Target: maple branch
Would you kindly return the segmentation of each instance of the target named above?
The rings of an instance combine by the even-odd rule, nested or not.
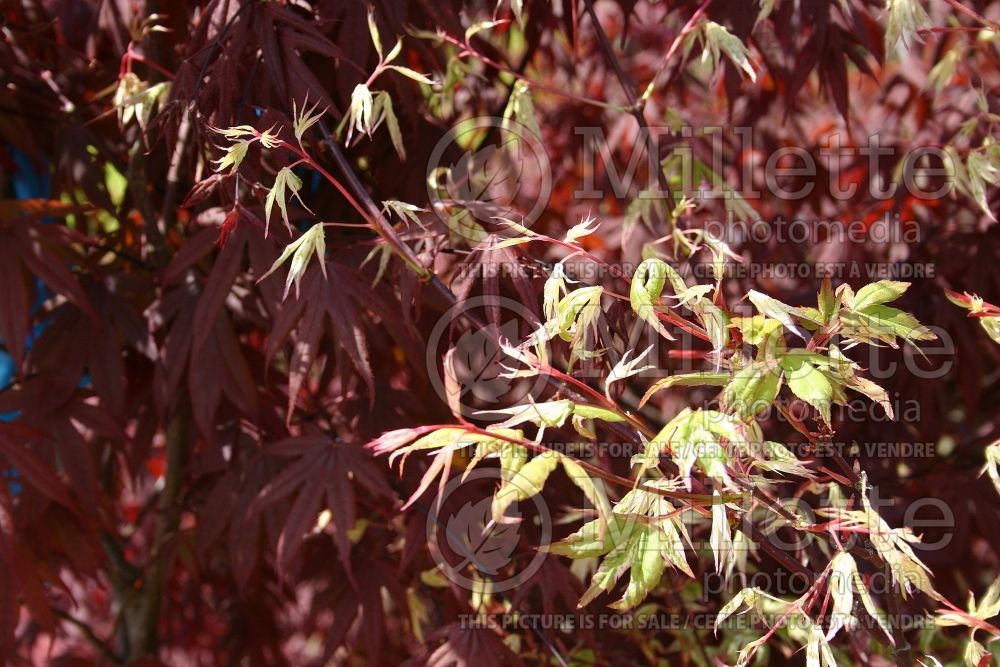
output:
[[[202,62],[197,76],[195,86],[189,98],[193,101],[197,110],[199,107],[199,93],[204,83],[209,65],[222,45],[230,30],[244,12],[257,4],[250,2],[244,2],[228,20],[224,25],[208,47],[206,57]],[[188,60],[192,59],[197,54],[193,54]]]
[[[888,609],[887,620],[892,636],[894,645],[893,653],[896,658],[897,667],[913,667],[912,649],[906,638],[901,625],[901,611],[903,602],[902,593],[893,571],[891,563],[883,558],[875,549],[869,536],[865,537],[864,551],[868,552],[871,556],[869,560],[880,563],[885,579],[889,586],[886,596]],[[868,491],[864,486],[864,481],[860,476],[856,482],[857,486],[856,492],[867,500],[866,495]],[[873,485],[868,485],[872,490],[876,490]]]
[[[704,0],[675,38],[643,93],[643,101],[652,93],[656,80],[662,69],[676,53],[685,39],[695,28],[698,20],[706,11],[712,0]],[[687,57],[685,53],[681,59],[671,71],[664,83],[664,88],[669,88],[673,80],[682,69]]]
[[[443,40],[458,47],[463,50],[458,57],[471,56],[500,72],[507,74],[533,88],[539,89],[578,103],[605,109],[620,111],[628,111],[619,105],[578,95],[555,86],[528,77],[522,73],[485,55],[478,51],[467,42],[462,41],[446,33]]]
[[[883,566],[884,575],[891,588],[886,596],[888,607],[887,621],[893,637],[894,646],[893,653],[896,659],[897,667],[912,667],[913,663],[911,645],[907,642],[901,626],[901,592],[898,584],[894,579],[890,564],[886,561]]]
[[[337,143],[332,137],[324,121],[320,120],[319,124],[323,135],[323,140],[332,153],[334,159],[351,188],[361,201],[360,203],[343,184],[300,148],[284,141],[280,142],[283,147],[290,151],[315,169],[345,197],[350,205],[369,223],[372,228],[407,265],[425,282],[433,284],[439,291],[447,289],[437,276],[423,265],[412,249],[400,238],[395,229],[384,216],[381,209],[373,200],[357,177]]]
[[[742,496],[735,494],[720,495],[691,493],[674,491],[648,486],[640,481],[628,479],[603,469],[582,459],[570,456],[547,447],[541,444],[503,434],[499,432],[485,429],[466,423],[463,427],[467,432],[474,433],[521,446],[528,450],[538,454],[543,454],[554,451],[558,454],[571,460],[586,471],[595,475],[603,480],[625,488],[638,489],[658,496],[691,502],[691,509],[698,507],[693,503],[703,503],[707,505],[711,505],[741,500]]]
[[[130,150],[126,176],[129,191],[142,219],[142,229],[147,243],[142,248],[144,259],[147,253],[155,264],[165,264],[168,259],[165,236],[160,230],[158,223],[159,216],[152,202],[147,188],[149,181],[146,171],[146,148],[141,133],[136,139]]]
[[[635,92],[633,84],[623,69],[607,36],[598,19],[594,6],[593,0],[585,0],[586,10],[592,21],[596,35],[601,46],[606,60],[612,68],[619,83],[624,92],[629,105],[628,111],[637,122],[641,132],[645,133],[646,147],[647,152],[653,150],[650,128],[644,116],[644,99],[640,99]],[[676,204],[667,179],[663,169],[658,167],[656,171],[659,190],[663,193],[671,211],[676,210]],[[659,155],[655,155],[658,164],[659,166]]]
[[[112,650],[106,641],[101,639],[92,628],[86,623],[59,609],[54,609],[52,614],[77,628],[85,640],[101,653],[104,657],[112,663],[118,665],[124,664],[124,660]]]
[[[944,0],[957,11],[965,14],[983,25],[995,30],[999,27],[997,23],[988,19],[974,10],[962,4],[956,0]]]
[[[180,516],[179,505],[183,469],[188,447],[190,412],[186,409],[181,409],[167,427],[165,450],[166,468],[163,487],[158,500],[153,540],[150,550],[150,562],[143,578],[142,586],[131,623],[127,627],[130,661],[156,654],[159,623],[164,584],[169,572],[171,557],[166,547],[178,529]]]
[[[747,526],[740,525],[739,530],[759,546],[779,564],[787,570],[797,572],[806,577],[811,584],[817,576],[810,568],[791,557],[787,552],[774,545],[760,530],[755,524],[748,522]]]
[[[166,235],[169,230],[176,223],[177,211],[176,203],[180,178],[180,167],[186,147],[189,142],[191,127],[191,107],[185,105],[169,164],[159,223],[159,230],[162,235]]]

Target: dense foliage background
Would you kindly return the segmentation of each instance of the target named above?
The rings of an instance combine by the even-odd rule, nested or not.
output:
[[[574,614],[589,577],[568,559],[550,555],[529,582],[501,595],[467,590],[440,576],[424,535],[435,489],[400,509],[420,484],[426,463],[414,455],[401,474],[364,446],[389,430],[455,421],[447,403],[432,387],[426,342],[449,307],[482,295],[478,316],[491,322],[504,295],[540,315],[547,267],[567,253],[560,245],[489,246],[504,226],[488,219],[464,232],[428,198],[427,166],[435,146],[462,118],[511,115],[536,124],[551,164],[551,195],[530,229],[557,238],[591,215],[601,226],[578,243],[606,263],[635,266],[648,244],[672,232],[726,219],[861,221],[866,229],[886,215],[911,234],[889,239],[726,239],[745,265],[924,266],[899,304],[955,344],[925,361],[903,348],[881,347],[871,360],[898,368],[884,384],[898,420],[837,418],[837,442],[931,443],[933,455],[902,458],[861,448],[851,459],[885,497],[899,499],[882,516],[897,526],[909,500],[943,498],[956,515],[947,549],[915,550],[933,572],[935,590],[959,604],[983,594],[1000,572],[1000,503],[983,467],[985,446],[1000,438],[1000,348],[945,293],[946,288],[1000,303],[997,130],[1000,111],[1000,5],[976,0],[918,2],[855,0],[517,2],[349,1],[4,0],[0,48],[0,339],[0,466],[0,659],[13,664],[513,664],[730,664],[755,633],[696,627],[466,627],[462,614]],[[682,146],[737,191],[766,190],[764,162],[779,147],[800,147],[821,164],[833,132],[845,146],[869,145],[872,134],[895,153],[876,161],[861,154],[809,178],[783,176],[786,191],[813,183],[805,198],[700,199],[676,218],[667,203],[635,203],[653,177],[640,156],[634,180],[615,194],[607,162],[620,173],[642,149],[638,121],[673,130],[657,143],[661,160]],[[914,659],[969,662],[967,629],[930,626],[905,632],[914,652],[900,659],[878,630],[845,632],[836,638],[838,660],[878,665]],[[961,167],[957,186],[945,197],[925,199],[901,188],[885,199],[867,185],[896,178],[910,150],[946,146]],[[695,580],[669,572],[644,604],[682,614],[717,611],[735,592],[707,595],[699,585],[713,569],[711,556],[693,561]],[[752,288],[794,305],[814,303],[821,275],[733,274],[719,298],[734,306]],[[297,282],[285,299],[285,265],[262,280],[283,249],[321,220],[319,254],[292,269]],[[659,393],[642,414],[655,425],[709,393]],[[356,86],[388,93],[394,117],[372,131]],[[236,170],[218,162],[235,140],[214,130],[247,125],[255,137]],[[568,479],[553,476],[543,492],[557,516],[579,502]],[[756,658],[767,663],[805,663],[806,653],[780,637]],[[590,159],[579,127],[599,128],[610,151],[601,159]],[[680,127],[752,128],[752,144],[725,130],[719,142]],[[271,213],[275,174],[292,165],[288,198]],[[752,556],[752,569],[770,574],[791,567],[768,552]],[[835,464],[815,451],[800,457],[824,480]],[[637,377],[614,395],[631,404],[651,383]],[[791,423],[774,418],[768,438],[802,440]],[[593,461],[616,475],[629,475],[629,455]],[[748,49],[705,39],[709,20]],[[295,139],[305,105],[327,113]],[[611,331],[629,332],[628,308],[608,314]],[[858,287],[884,276],[845,273],[834,280]],[[270,127],[288,150],[267,150],[258,137]],[[934,610],[926,596],[903,601],[911,615]],[[948,362],[948,372],[930,381],[911,372]],[[598,281],[627,295],[628,282],[608,273]],[[711,254],[675,257],[694,272]],[[403,49],[372,81],[398,35]],[[556,527],[560,538],[579,527],[571,516]],[[577,196],[590,183],[604,191],[600,199]],[[845,200],[831,190],[852,183],[860,187]],[[370,9],[382,43],[377,49],[368,26]],[[618,596],[604,595],[589,606],[604,610]],[[516,553],[535,553],[527,536]]]

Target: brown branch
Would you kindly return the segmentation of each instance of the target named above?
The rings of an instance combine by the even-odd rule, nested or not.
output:
[[[129,192],[143,222],[142,231],[145,242],[142,248],[142,258],[156,265],[164,265],[169,259],[167,252],[165,237],[158,225],[158,216],[152,202],[148,187],[146,148],[141,131],[130,148],[126,177]]]
[[[158,226],[160,234],[165,237],[176,222],[178,189],[180,180],[180,170],[185,150],[189,142],[191,130],[191,117],[192,109],[190,105],[186,105],[183,110],[174,147],[170,159]]]
[[[890,585],[886,595],[888,610],[887,619],[894,645],[893,652],[896,659],[897,667],[913,667],[912,649],[906,638],[901,625],[901,613],[903,601],[902,593],[892,570],[892,565],[877,553],[869,537],[865,541],[865,549],[873,558],[880,562],[886,582]],[[859,478],[857,482],[857,492],[864,498],[869,491],[863,487],[863,480]],[[872,490],[876,490],[874,486],[868,485]]]
[[[101,639],[91,627],[82,621],[59,609],[54,609],[53,612],[56,617],[76,627],[83,637],[109,661],[113,664],[118,665],[124,664],[122,658],[116,654],[110,647],[107,641]]]
[[[611,67],[624,92],[629,106],[628,111],[637,122],[641,132],[645,134],[646,151],[653,151],[652,138],[650,128],[644,116],[644,102],[637,97],[633,84],[623,69],[608,38],[599,21],[594,7],[593,0],[585,0],[586,10],[591,19],[595,32],[600,43],[606,60]],[[671,213],[676,209],[676,203],[670,190],[669,183],[662,169],[658,166],[657,171],[657,183],[660,191],[664,194]],[[659,155],[656,155],[657,162],[659,166]]]
[[[126,615],[129,661],[156,655],[158,643],[158,629],[164,585],[169,573],[172,559],[172,550],[168,548],[178,529],[180,517],[180,502],[182,475],[188,447],[189,413],[187,409],[182,409],[169,424],[166,435],[166,470],[163,487],[158,500],[153,540],[150,551],[150,562],[144,574],[141,591],[134,603],[133,612]]]
[[[959,12],[965,14],[985,26],[995,30],[999,27],[997,23],[988,19],[974,10],[962,4],[956,0],[946,0],[946,2]]]
[[[912,667],[913,663],[911,646],[906,639],[901,626],[901,592],[899,586],[894,580],[890,565],[887,561],[883,567],[886,581],[890,583],[890,590],[887,594],[888,608],[889,612],[887,618],[892,635],[894,644],[893,654],[896,659],[897,667]]]

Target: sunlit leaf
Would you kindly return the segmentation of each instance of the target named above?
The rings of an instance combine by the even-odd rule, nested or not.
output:
[[[785,356],[780,361],[781,366],[785,373],[785,377],[791,391],[799,398],[805,401],[818,410],[826,424],[830,424],[831,406],[833,399],[833,387],[828,377],[811,363],[800,357],[794,356]]]
[[[290,287],[294,283],[296,287],[296,297],[299,293],[299,286],[312,257],[317,256],[321,272],[326,278],[325,240],[323,224],[315,224],[296,240],[289,244],[267,272],[259,278],[258,282],[262,281],[274,272],[291,257],[291,262],[286,280],[283,298],[287,298]]]
[[[302,186],[302,181],[290,168],[284,167],[277,173],[274,183],[265,200],[265,236],[267,236],[272,209],[276,202],[278,206],[287,230],[293,231],[288,217],[287,206],[287,196],[294,196],[305,207],[299,194]]]
[[[492,516],[495,521],[499,521],[511,504],[525,500],[539,493],[542,489],[546,480],[559,464],[560,455],[555,452],[546,452],[536,456],[523,465],[512,477],[510,481],[504,483],[495,495],[492,504]]]

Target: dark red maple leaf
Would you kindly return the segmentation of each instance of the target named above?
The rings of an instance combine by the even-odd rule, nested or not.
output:
[[[290,575],[304,539],[316,524],[317,515],[322,508],[332,513],[331,525],[340,560],[351,577],[351,542],[348,536],[356,521],[355,493],[357,484],[376,496],[393,497],[393,491],[386,481],[383,470],[373,463],[367,451],[361,446],[332,439],[327,435],[316,434],[284,439],[267,446],[266,452],[294,461],[261,489],[251,508],[253,514],[295,494],[295,498],[287,515],[277,545],[277,566],[279,574],[285,577]]]

